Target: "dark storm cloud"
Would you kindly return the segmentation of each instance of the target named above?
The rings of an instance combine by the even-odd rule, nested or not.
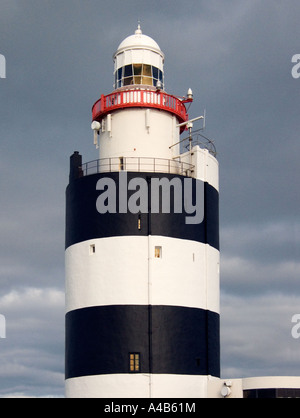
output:
[[[155,39],[165,54],[165,78],[167,92],[183,96],[191,86],[195,99],[189,115],[194,118],[207,109],[206,135],[215,140],[220,166],[220,182],[222,317],[222,368],[229,378],[250,374],[297,374],[297,342],[290,337],[290,316],[298,311],[299,303],[299,247],[300,239],[299,216],[299,102],[300,81],[291,78],[292,56],[299,52],[300,12],[298,1],[275,2],[270,0],[242,1],[156,0],[152,1],[116,0],[109,2],[90,0],[0,0],[0,53],[6,56],[8,78],[0,80],[0,136],[1,140],[0,173],[1,204],[0,209],[0,313],[8,315],[8,339],[0,341],[6,347],[0,356],[2,382],[1,395],[63,395],[63,340],[62,321],[64,282],[64,192],[68,179],[68,159],[74,150],[81,151],[85,162],[97,158],[90,130],[91,108],[101,93],[107,94],[112,91],[113,75],[112,55],[125,37],[133,33],[140,18],[143,32]],[[259,341],[255,348],[247,339],[248,334]],[[279,347],[272,357],[268,355],[271,345]]]

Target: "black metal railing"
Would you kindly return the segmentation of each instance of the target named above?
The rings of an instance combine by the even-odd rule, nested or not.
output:
[[[172,160],[159,158],[141,157],[113,157],[111,158],[104,158],[88,162],[84,164],[79,168],[80,176],[86,176],[99,173],[124,171],[133,172],[148,172],[161,173],[176,174],[186,176],[191,176],[194,169],[194,165],[178,160]]]

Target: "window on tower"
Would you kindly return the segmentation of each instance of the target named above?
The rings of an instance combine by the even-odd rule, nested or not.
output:
[[[120,171],[124,171],[125,167],[124,162],[124,157],[119,157],[119,169]]]
[[[133,72],[132,65],[126,65],[124,68],[124,75],[123,80],[124,86],[133,84]]]
[[[161,70],[156,67],[146,64],[142,64],[136,63],[127,65],[116,70],[115,75],[115,88],[133,85],[147,85],[156,87],[158,80],[161,84],[162,89],[163,87],[163,74]]]
[[[141,64],[133,64],[134,80],[134,84],[142,84],[141,79],[142,81],[142,76],[141,78],[142,73],[142,69],[143,65]]]
[[[157,80],[159,79],[159,72],[158,68],[154,67],[152,67],[153,74],[153,78]]]
[[[160,246],[155,246],[155,258],[162,258],[162,247]]]
[[[140,372],[140,353],[130,353],[129,356],[129,370],[131,373],[135,373]]]
[[[132,69],[132,65],[126,65],[124,68],[124,78],[129,77],[133,75]]]
[[[141,64],[133,64],[134,73],[135,77],[137,75],[142,75],[142,69],[143,65]]]

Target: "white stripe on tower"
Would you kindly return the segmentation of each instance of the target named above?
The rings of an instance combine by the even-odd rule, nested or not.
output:
[[[186,307],[206,309],[219,313],[219,284],[218,279],[219,251],[209,245],[188,240],[158,236],[122,236],[90,240],[71,246],[66,250],[67,294],[66,304],[68,312],[73,310],[91,306],[120,305],[147,305],[149,296],[153,305],[188,306]],[[161,248],[161,258],[155,257],[156,248]],[[204,272],[204,277],[200,277],[199,272]]]

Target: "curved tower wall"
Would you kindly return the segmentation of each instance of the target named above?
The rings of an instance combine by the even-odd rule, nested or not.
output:
[[[113,93],[117,101],[103,96],[93,107],[93,119],[100,122],[100,160],[91,172],[81,162],[77,152],[71,158],[70,182],[67,190],[66,227],[66,397],[106,397],[111,398],[134,397],[207,397],[209,380],[220,376],[219,327],[219,285],[218,162],[207,150],[194,147],[191,153],[179,155],[179,145],[174,146],[180,139],[180,124],[188,119],[183,103],[179,99],[168,101],[170,96],[151,87],[148,92],[150,98],[148,103],[141,97],[124,102],[124,97],[118,99],[119,90]],[[131,93],[148,88],[134,85]]]

